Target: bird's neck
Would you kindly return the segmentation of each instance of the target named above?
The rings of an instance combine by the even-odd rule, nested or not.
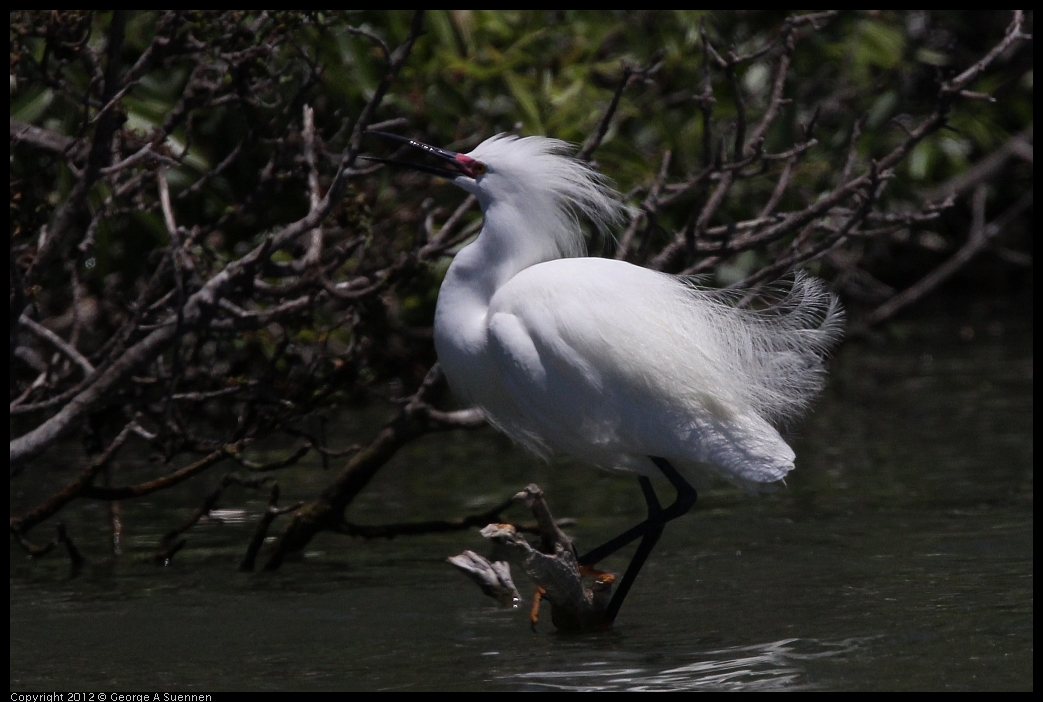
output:
[[[521,271],[539,263],[561,257],[559,246],[553,236],[553,222],[537,208],[525,213],[507,204],[494,204],[483,208],[485,216],[484,226],[477,239],[458,253],[450,266],[439,292],[434,325],[434,339],[439,360],[453,390],[462,400],[474,402],[499,381],[490,365],[492,358],[487,352],[489,306],[496,292]]]
[[[482,307],[484,313],[496,291],[522,270],[539,263],[561,257],[559,241],[560,234],[555,228],[561,226],[561,222],[543,207],[527,207],[524,211],[509,201],[490,203],[484,210],[484,225],[477,239],[458,253],[450,267],[440,293],[440,305],[442,295],[460,296],[459,301]]]

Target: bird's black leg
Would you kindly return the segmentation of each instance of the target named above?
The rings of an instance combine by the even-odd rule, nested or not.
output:
[[[592,566],[620,549],[639,537],[643,537],[648,531],[650,524],[659,521],[659,517],[663,512],[650,481],[645,476],[640,476],[639,479],[648,509],[648,518],[642,522],[607,542],[578,558],[579,565]]]
[[[649,518],[607,542],[578,558],[579,565],[594,565],[638,538],[644,536],[651,524],[658,523],[664,524],[688,512],[697,500],[697,492],[676,470],[667,460],[659,457],[649,457],[672,484],[677,492],[677,500],[665,509],[661,507],[648,479],[643,476],[639,478],[649,511]]]
[[[677,497],[671,505],[662,511],[663,521],[667,522],[684,515],[693,507],[697,500],[697,492],[666,459],[658,457],[649,457],[653,462],[660,469],[677,491]]]
[[[612,624],[630,588],[661,535],[666,523],[688,512],[697,500],[697,492],[676,470],[667,460],[659,457],[649,457],[677,490],[677,499],[665,509],[661,506],[648,478],[641,475],[639,479],[648,509],[648,519],[578,559],[581,565],[593,565],[640,536],[642,539],[631,561],[604,614],[605,624]]]
[[[648,519],[650,520],[660,515],[663,511],[650,480],[644,476],[639,476],[639,483],[646,501],[646,505],[648,510]]]

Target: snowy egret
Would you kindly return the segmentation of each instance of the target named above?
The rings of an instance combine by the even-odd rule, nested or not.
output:
[[[641,541],[604,615],[610,624],[667,522],[685,514],[697,500],[697,491],[714,475],[754,491],[779,483],[794,466],[795,454],[771,423],[794,418],[822,386],[824,354],[839,340],[843,316],[838,300],[817,281],[799,274],[781,300],[765,310],[737,309],[728,294],[698,288],[692,281],[616,260],[587,257],[578,217],[583,214],[601,228],[618,222],[625,211],[619,197],[598,173],[569,155],[570,145],[552,138],[497,135],[464,155],[390,134],[378,133],[431,154],[439,166],[373,158],[439,175],[477,197],[485,219],[478,237],[456,254],[439,291],[434,326],[435,349],[451,388],[461,400],[481,408],[494,426],[541,457],[561,451],[597,467],[637,474],[648,508],[648,519],[578,559],[581,565],[592,565],[639,537]],[[674,504],[661,506],[648,478],[665,477],[678,492]]]

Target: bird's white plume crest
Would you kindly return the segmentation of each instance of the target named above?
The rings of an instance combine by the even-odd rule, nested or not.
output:
[[[497,182],[475,190],[480,198],[512,198],[523,205],[530,223],[541,222],[541,231],[532,234],[550,236],[558,257],[570,258],[586,255],[586,245],[580,222],[581,215],[589,219],[598,229],[607,232],[622,221],[626,208],[616,191],[611,188],[606,177],[572,155],[575,150],[574,145],[561,140],[539,136],[520,137],[499,133],[483,142],[467,155],[487,165],[488,171],[483,180]]]

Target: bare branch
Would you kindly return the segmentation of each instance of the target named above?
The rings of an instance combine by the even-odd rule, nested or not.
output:
[[[866,327],[875,325],[891,317],[901,309],[918,300],[934,289],[964,266],[993,239],[1004,232],[1006,228],[1014,219],[1031,206],[1033,198],[1031,192],[1025,194],[995,221],[984,226],[984,206],[985,188],[980,184],[976,189],[973,209],[974,219],[968,241],[951,257],[911,287],[899,293],[864,317],[863,323]]]
[[[356,27],[349,26],[344,28],[348,33],[364,37],[368,39],[381,50],[385,63],[389,65],[392,61],[391,51],[384,40],[369,31]]]
[[[1004,145],[971,167],[957,175],[947,182],[921,195],[924,202],[941,201],[951,196],[959,196],[976,188],[978,184],[990,180],[1009,163],[1012,158],[1020,158],[1032,164],[1033,146],[1033,125],[1029,125],[1026,129],[1010,138]]]
[[[154,145],[150,143],[144,146],[133,154],[119,162],[110,166],[100,169],[101,175],[111,175],[146,160],[152,160],[170,166],[175,166],[179,165],[177,161],[171,158],[153,151]]]
[[[110,109],[97,123],[93,140],[87,159],[87,164],[72,190],[57,211],[50,224],[41,230],[40,241],[35,257],[25,274],[25,285],[36,285],[42,276],[44,268],[57,253],[61,242],[65,239],[77,216],[85,205],[87,196],[100,174],[101,169],[110,161],[112,140],[120,121]],[[115,11],[109,26],[107,54],[107,64],[104,81],[105,101],[110,100],[118,91],[116,86],[122,67],[121,57],[127,18],[126,11]]]
[[[1018,42],[1031,39],[1030,35],[1025,34],[1021,31],[1024,20],[1024,13],[1020,10],[1015,10],[1013,19],[1006,32],[1004,39],[991,49],[984,57],[955,77],[942,85],[940,93],[945,94],[960,94],[964,92],[965,87],[989,67],[995,60],[1012,46]],[[980,94],[972,94],[976,99]]]
[[[768,106],[758,125],[754,128],[743,150],[743,155],[750,155],[754,146],[762,143],[769,128],[776,118],[783,103],[782,97],[794,49],[795,38],[792,31],[784,30],[782,41],[784,49],[779,58]]]
[[[296,511],[302,506],[303,502],[298,502],[289,507],[281,508],[277,507],[280,491],[278,483],[273,483],[270,495],[268,507],[260,520],[238,570],[245,572],[252,572],[255,566],[256,558],[266,538],[268,530],[272,522],[279,516]]]
[[[783,195],[788,187],[794,164],[796,163],[797,157],[792,155],[786,162],[782,172],[777,180],[776,185],[768,201],[758,215],[758,219],[762,220],[767,217],[774,211]]]
[[[105,500],[126,499],[143,496],[178,484],[202,472],[226,459],[234,456],[240,447],[233,444],[219,449],[200,460],[172,473],[157,479],[134,485],[119,487],[103,487],[91,485],[86,485],[82,491],[82,496]]]
[[[659,198],[668,175],[668,171],[672,155],[670,150],[664,152],[658,174],[648,194],[642,204],[641,209],[631,220],[630,224],[619,241],[615,255],[615,259],[624,259],[639,228],[649,222],[659,206]]]
[[[90,377],[95,371],[94,366],[82,354],[56,334],[23,314],[19,318],[19,324],[31,331],[36,335],[52,344],[82,368],[86,376]]]
[[[587,161],[602,142],[608,130],[609,124],[617,109],[624,90],[628,86],[635,71],[633,67],[624,62],[622,69],[622,78],[609,104],[603,113],[596,129],[588,140],[576,154],[578,160]]]
[[[187,519],[174,529],[166,533],[162,538],[153,559],[161,565],[168,565],[175,554],[185,546],[186,541],[178,538],[190,529],[203,517],[209,515],[226,489],[232,485],[239,485],[250,488],[258,488],[273,478],[267,476],[246,480],[230,474],[225,476],[220,483],[204,500],[201,506],[194,511]]]
[[[430,430],[430,404],[445,388],[445,378],[436,363],[429,371],[420,387],[394,418],[383,427],[369,444],[353,455],[343,470],[315,501],[304,506],[281,536],[274,552],[265,566],[266,570],[278,569],[286,555],[302,548],[318,531],[339,528],[344,510],[373,477],[382,465],[404,444]]]
[[[230,454],[231,458],[244,467],[252,471],[259,472],[265,472],[282,469],[296,465],[301,459],[308,454],[312,447],[308,444],[300,447],[290,455],[283,459],[265,463],[258,463],[250,461],[242,457],[240,453],[236,452]]]
[[[15,534],[22,535],[26,533],[36,525],[52,516],[69,502],[82,494],[85,489],[102,470],[109,464],[131,435],[136,422],[129,422],[98,457],[73,481],[32,510],[20,517],[10,518],[10,531]]]
[[[308,166],[308,188],[310,212],[315,212],[318,208],[320,203],[319,180],[316,156],[316,140],[314,120],[314,110],[306,104],[303,108],[303,128],[304,152],[305,160]],[[322,227],[317,227],[312,230],[307,251],[301,262],[301,269],[303,270],[318,264],[322,253]]]
[[[450,236],[459,224],[466,213],[472,210],[477,203],[477,198],[473,195],[468,195],[443,225],[436,236],[431,239],[421,250],[420,255],[425,258],[440,250],[441,245],[445,242],[446,238]]]
[[[160,169],[157,173],[157,180],[159,188],[160,199],[165,223],[174,251],[178,247],[180,240],[178,229],[171,205],[169,186],[167,179],[165,169]]]
[[[14,141],[28,144],[41,149],[64,155],[70,151],[77,144],[77,140],[21,121],[10,117],[10,138]]]

